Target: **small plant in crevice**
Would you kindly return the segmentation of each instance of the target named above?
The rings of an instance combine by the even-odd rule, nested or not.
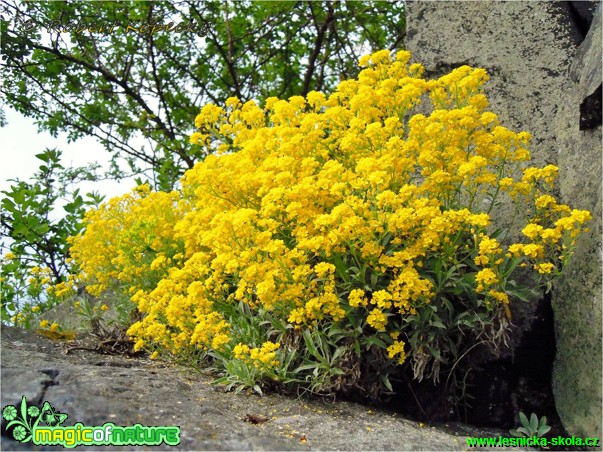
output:
[[[76,337],[76,332],[72,330],[64,328],[62,325],[55,321],[51,323],[46,319],[42,319],[39,324],[39,328],[36,329],[36,333],[42,336],[48,337],[53,340],[68,341],[73,341]]]
[[[519,413],[519,418],[521,426],[515,429],[508,430],[510,434],[515,437],[542,437],[552,429],[547,423],[547,417],[545,416],[540,418],[533,412],[528,420],[527,416],[521,411]]]
[[[82,325],[85,331],[100,341],[111,340],[120,340],[128,338],[126,332],[133,321],[134,317],[135,307],[131,301],[122,295],[114,294],[110,297],[104,297],[104,299],[111,298],[110,305],[100,300],[92,300],[87,296],[79,297],[73,304],[76,315],[80,316],[83,320]]]
[[[410,53],[381,51],[360,59],[363,69],[357,79],[344,81],[330,97],[316,91],[284,100],[269,97],[264,106],[231,98],[223,105],[205,105],[195,120],[198,130],[190,138],[210,155],[184,175],[180,190],[161,194],[143,186],[86,214],[85,231],[74,238],[71,251],[81,271],[78,277],[96,295],[108,289],[129,295],[143,318],[128,329],[137,346],[197,366],[213,366],[231,388],[249,387],[259,392],[271,386],[320,395],[357,393],[374,401],[392,394],[394,381],[406,372],[415,380],[446,381],[447,388],[464,388],[469,356],[478,345],[494,356],[506,347],[514,303],[530,302],[532,293],[559,276],[591,214],[559,203],[554,195],[557,166],[530,167],[529,132],[515,132],[501,126],[481,89],[488,77],[484,70],[463,66],[436,80],[424,80],[422,65],[409,63]],[[415,112],[419,103],[428,106],[426,115]]]

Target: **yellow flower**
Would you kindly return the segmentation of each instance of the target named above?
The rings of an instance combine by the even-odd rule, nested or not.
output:
[[[145,345],[145,341],[143,339],[139,339],[135,344],[133,348],[135,350],[133,351],[138,351],[142,349]]]
[[[537,208],[542,209],[546,208],[550,206],[556,206],[556,202],[555,198],[549,195],[544,195],[540,196],[536,199],[535,204]]]
[[[245,356],[249,354],[249,350],[250,350],[248,346],[244,344],[238,344],[234,347],[233,352],[235,358],[240,359],[244,359]]]
[[[31,311],[32,313],[36,313],[40,311],[40,307],[38,306],[34,306],[31,309]]]
[[[259,369],[269,369],[279,364],[279,361],[277,360],[275,351],[280,347],[281,344],[268,341],[263,343],[260,348],[251,348],[244,344],[238,344],[234,347],[233,352],[235,358],[239,359]]]
[[[386,291],[382,290],[374,292],[372,296],[371,303],[376,305],[382,309],[389,309],[392,305],[392,295]]]
[[[479,245],[479,254],[477,258],[476,256],[475,263],[478,265],[485,265],[489,263],[491,258],[492,257],[502,253],[499,242],[495,239],[485,236],[481,241]]]
[[[547,262],[548,263],[535,264],[533,268],[542,274],[550,274],[555,268],[554,264]]]
[[[398,357],[398,364],[403,364],[406,359],[406,354],[404,349],[405,343],[402,341],[394,340],[394,343],[387,348],[388,356],[391,359]]]
[[[498,278],[493,270],[489,268],[485,268],[477,273],[476,278],[476,282],[478,283],[477,290],[478,292],[482,292],[484,289],[484,287],[487,287],[498,282]]]
[[[387,323],[387,317],[380,308],[374,308],[370,313],[367,319],[367,323],[378,331],[384,331]]]
[[[422,314],[426,304],[436,301],[440,287],[451,287],[475,265],[479,266],[474,285],[487,306],[502,302],[509,317],[505,268],[524,265],[533,272],[554,273],[551,262],[564,262],[590,214],[559,204],[549,194],[558,171],[555,166],[525,168],[530,157],[528,132],[517,133],[500,125],[496,114],[487,111],[488,103],[482,89],[489,76],[484,69],[463,66],[435,80],[424,80],[421,64],[409,64],[411,53],[382,50],[361,58],[359,77],[341,82],[330,96],[315,91],[288,99],[268,98],[263,105],[230,97],[223,105],[205,104],[194,119],[196,129],[189,138],[206,157],[183,175],[176,192],[156,192],[145,184],[86,213],[84,232],[70,240],[74,266],[80,270],[75,280],[53,289],[57,296],[82,283],[93,296],[110,290],[129,294],[141,318],[128,329],[137,349],[147,346],[177,356],[197,356],[202,352],[229,353],[261,379],[279,364],[280,348],[262,328],[247,335],[233,311],[241,309],[254,325],[267,321],[262,316],[320,333],[325,325],[360,319],[354,328],[369,328],[374,335],[395,329],[387,356],[401,364],[407,359],[399,335],[410,336],[405,316]],[[512,243],[506,251],[488,232],[498,228],[492,221],[516,210],[526,214],[526,222],[519,226],[527,243]],[[51,276],[49,269],[32,270],[33,284]],[[433,277],[439,261],[449,280]],[[515,204],[514,209],[495,211],[507,199]]]
[[[542,257],[544,253],[544,249],[542,245],[534,244],[528,244],[523,246],[523,252],[525,256],[533,258],[542,258]]]
[[[222,350],[227,343],[230,342],[230,338],[227,334],[221,333],[216,335],[215,335],[213,339],[212,340],[212,348],[219,351]]]
[[[504,304],[508,304],[509,303],[509,299],[507,294],[503,292],[492,290],[488,291],[488,295],[492,297],[498,301]]]
[[[322,262],[316,265],[314,270],[316,274],[319,278],[323,278],[334,273],[335,269],[335,265],[328,263]]]
[[[544,228],[540,225],[531,223],[526,226],[522,231],[523,234],[527,237],[533,240],[537,238],[542,232]]]
[[[292,324],[299,324],[297,325],[304,323],[305,316],[304,315],[304,311],[300,309],[295,309],[290,312],[288,319],[287,320],[287,321]]]
[[[541,239],[546,242],[556,243],[557,242],[561,239],[562,235],[562,231],[558,228],[553,229],[549,228],[548,229],[544,229],[540,234]]]
[[[44,329],[49,327],[50,326],[50,322],[48,320],[44,319],[40,321],[40,328]]]
[[[359,289],[353,289],[350,293],[348,297],[348,303],[353,307],[366,306],[368,302],[369,301],[365,298],[365,294],[363,290]]]
[[[106,311],[110,309],[108,305],[104,304],[102,304],[100,308],[102,311]]]
[[[521,256],[523,253],[523,249],[524,245],[522,244],[513,244],[508,247],[508,251],[510,255],[517,257]]]

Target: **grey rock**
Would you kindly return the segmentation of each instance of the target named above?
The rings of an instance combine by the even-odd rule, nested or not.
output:
[[[577,435],[591,435],[601,437],[602,398],[601,383],[603,377],[601,368],[602,306],[601,242],[602,234],[602,193],[601,176],[602,172],[601,85],[602,81],[601,10],[599,5],[587,37],[578,50],[570,70],[571,85],[561,104],[557,115],[553,122],[557,128],[556,140],[559,151],[558,164],[562,177],[560,181],[561,200],[578,208],[590,210],[593,216],[591,231],[578,241],[574,257],[565,270],[567,275],[555,286],[553,301],[556,320],[557,354],[553,377],[553,388],[558,412],[567,431]],[[592,121],[598,112],[598,120]],[[593,108],[599,111],[588,111]]]
[[[602,30],[601,25],[602,20],[601,13],[601,5],[600,3],[594,15],[590,30],[585,39],[578,49],[574,62],[571,67],[570,72],[570,77],[576,84],[577,97],[582,99],[591,94],[601,85],[602,75],[602,45],[601,34]]]
[[[560,169],[559,193],[562,201],[575,207],[592,211],[594,221],[590,224],[591,232],[580,238],[572,263],[566,270],[566,275],[554,288],[552,305],[555,312],[555,322],[557,354],[554,368],[553,383],[557,410],[568,433],[578,436],[601,436],[602,415],[601,286],[601,194],[602,154],[600,121],[592,120],[592,110],[598,107],[584,104],[585,98],[594,94],[600,109],[601,63],[601,7],[594,13],[592,24],[583,25],[581,17],[591,20],[566,2],[515,1],[445,2],[414,1],[407,3],[407,33],[406,46],[415,61],[425,65],[427,75],[439,76],[463,64],[485,68],[491,77],[485,88],[492,110],[498,114],[502,124],[514,130],[526,130],[533,134],[532,153],[534,165],[556,164]],[[514,322],[529,324],[531,314],[529,310],[514,318]],[[600,2],[584,2],[583,9],[593,10]],[[504,225],[504,218],[496,218]]]
[[[4,326],[1,333],[2,383],[2,406],[17,404],[23,395],[39,404],[48,401],[56,410],[70,415],[64,425],[80,422],[86,425],[101,426],[107,421],[118,425],[177,425],[181,427],[181,444],[175,450],[458,450],[466,448],[466,436],[508,436],[505,432],[472,428],[468,426],[425,426],[402,418],[393,413],[345,402],[319,402],[272,394],[261,397],[252,394],[227,392],[211,384],[212,378],[209,374],[171,366],[144,358],[127,358],[123,356],[103,355],[87,350],[73,350],[66,354],[66,345],[40,336],[34,332]],[[2,435],[2,450],[33,450],[31,443],[22,444]],[[255,425],[244,420],[249,415],[266,417],[267,421]],[[132,447],[119,450],[138,450]],[[91,450],[81,446],[78,450]]]

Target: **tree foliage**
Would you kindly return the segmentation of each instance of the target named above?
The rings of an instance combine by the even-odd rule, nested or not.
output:
[[[41,310],[51,307],[59,301],[61,295],[68,292],[65,285],[71,269],[68,238],[82,232],[82,218],[86,210],[99,205],[103,198],[95,193],[81,194],[76,186],[83,181],[98,180],[96,165],[78,168],[65,168],[61,163],[61,152],[55,149],[48,149],[35,156],[42,163],[30,181],[13,180],[10,189],[2,192],[0,223],[0,251],[3,251],[0,294],[2,301],[0,312],[2,321],[8,321],[17,311],[21,316],[13,319],[13,323],[29,326],[31,308],[35,305]]]
[[[205,157],[200,146],[190,146],[188,139],[192,126],[191,120],[205,102],[222,103],[230,96],[261,101],[270,95],[285,98],[315,90],[329,91],[343,78],[355,77],[358,58],[370,50],[400,47],[405,27],[403,2],[260,2],[140,1],[118,2],[22,2],[10,0],[3,2],[2,37],[6,68],[1,90],[7,104],[26,116],[35,118],[40,128],[55,134],[66,130],[71,141],[87,135],[95,137],[112,153],[114,174],[119,175],[125,160],[131,172],[149,171],[157,188],[170,188],[184,171]]]

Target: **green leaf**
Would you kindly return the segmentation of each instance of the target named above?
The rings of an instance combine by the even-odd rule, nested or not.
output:
[[[318,352],[314,342],[312,338],[312,336],[311,332],[307,329],[306,328],[303,332],[304,342],[306,346],[312,355],[317,356]]]
[[[440,351],[438,348],[430,346],[428,346],[428,348],[430,351],[433,357],[437,360],[441,360],[441,356]]]
[[[538,429],[536,433],[536,436],[541,437],[543,436],[551,430],[551,427],[547,425],[546,424],[546,419],[543,424],[539,425]]]
[[[371,287],[372,289],[376,288],[378,280],[378,276],[374,273],[372,273],[370,277],[371,281]]]
[[[529,429],[530,423],[528,419],[524,413],[520,411],[519,416],[521,424],[525,427]]]
[[[437,327],[435,328],[446,329],[446,327],[441,321],[437,320],[431,320],[430,323],[430,325]]]
[[[506,292],[513,297],[518,299],[524,302],[530,302],[530,296],[531,292],[527,289],[521,289],[515,286],[515,281],[508,281],[507,283]]]
[[[335,255],[333,260],[333,264],[335,265],[337,273],[344,281],[348,282],[349,280],[349,276],[347,268],[343,260],[340,255]]]
[[[305,364],[300,366],[293,370],[293,373],[298,373],[306,370],[315,369],[317,368],[319,364],[317,363],[312,363],[310,364]]]
[[[27,408],[26,397],[24,396],[22,396],[22,400],[20,405],[21,417],[24,422],[27,422]]]
[[[331,362],[336,362],[342,355],[348,351],[349,350],[345,347],[338,347],[333,354]]]
[[[530,431],[532,432],[536,432],[538,428],[539,422],[538,423],[538,418],[535,413],[532,413],[530,419],[530,425],[529,423]]]
[[[36,153],[35,157],[40,160],[47,163],[51,160],[51,156],[48,152],[45,152],[37,154]]]
[[[354,350],[357,357],[360,357],[361,355],[361,348],[360,343],[357,339],[354,343]]]
[[[531,431],[529,429],[522,427],[520,427],[516,430],[520,433],[524,435],[523,436],[527,437],[531,437],[532,435]]]
[[[50,229],[50,225],[47,223],[40,223],[42,224],[37,224],[32,228],[35,232],[37,234],[40,236],[44,236]]]
[[[381,245],[384,247],[386,247],[389,243],[393,237],[393,235],[391,232],[387,232],[383,237],[381,240]]]
[[[367,338],[366,339],[366,350],[368,350],[371,346],[376,345],[382,349],[386,349],[387,345],[379,338],[375,336],[371,336]]]
[[[380,374],[380,379],[381,381],[388,391],[393,392],[393,388],[389,379],[387,375]]]
[[[14,224],[13,231],[13,236],[17,239],[24,236],[29,232],[27,227],[25,224],[21,223],[16,223],[18,224]]]
[[[7,198],[3,198],[2,201],[2,205],[3,209],[13,213],[17,211],[15,204],[11,199]]]

